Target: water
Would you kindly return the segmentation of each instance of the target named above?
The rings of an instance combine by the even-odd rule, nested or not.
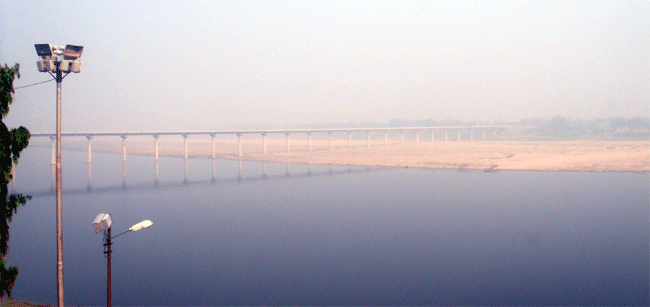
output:
[[[621,173],[443,171],[439,170],[270,164],[216,160],[189,160],[186,174],[183,159],[161,157],[157,182],[153,157],[128,156],[124,181],[121,155],[94,154],[90,187],[84,152],[64,152],[64,243],[65,299],[68,305],[104,305],[106,297],[106,266],[101,235],[94,233],[91,224],[97,213],[112,213],[114,234],[146,218],[155,222],[152,227],[114,239],[112,267],[113,305],[541,305],[647,305],[649,293],[649,174]],[[55,197],[52,190],[49,149],[29,148],[23,153],[17,173],[15,190],[35,195],[16,215],[11,225],[10,264],[21,268],[12,297],[47,303],[56,302],[56,270]]]

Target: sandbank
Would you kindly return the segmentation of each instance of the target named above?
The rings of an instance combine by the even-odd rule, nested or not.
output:
[[[499,140],[418,142],[411,140],[403,144],[396,139],[385,144],[383,139],[371,141],[363,140],[333,140],[330,148],[329,140],[322,138],[314,138],[310,141],[305,137],[295,136],[290,141],[288,153],[286,140],[283,136],[267,137],[267,149],[264,155],[261,137],[248,136],[242,138],[240,155],[236,136],[222,136],[215,139],[215,157],[222,159],[236,159],[285,163],[337,165],[432,168],[437,169],[470,169],[494,171],[501,170],[547,171],[630,172],[650,172],[650,140],[634,141],[612,141],[590,140],[566,141],[507,141]],[[212,141],[210,137],[194,136],[187,139],[188,158],[212,158]],[[181,157],[185,155],[183,138],[171,136],[159,139],[159,155],[163,157]],[[154,140],[150,137],[129,137],[126,141],[127,155],[154,155]],[[97,137],[92,140],[92,152],[122,153],[122,140],[114,137]],[[64,138],[61,145],[65,149],[87,151],[87,140],[83,138]],[[49,146],[49,139],[41,138],[33,138],[31,146]]]

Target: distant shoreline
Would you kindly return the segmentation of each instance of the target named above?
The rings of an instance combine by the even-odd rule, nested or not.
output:
[[[324,139],[313,139],[310,152],[307,139],[291,139],[289,153],[286,152],[286,141],[281,138],[267,139],[267,155],[263,154],[262,140],[252,138],[244,139],[241,146],[242,155],[238,156],[238,145],[235,138],[222,138],[215,141],[215,157],[222,159],[235,159],[283,163],[364,166],[475,170],[497,171],[504,170],[527,171],[629,172],[645,173],[650,172],[650,140],[634,141],[612,141],[590,140],[568,141],[464,141],[408,142],[402,145],[394,140],[385,147],[383,139],[371,141],[369,146],[366,140],[353,140],[351,149],[348,140],[333,140],[331,152],[328,141]],[[188,158],[212,158],[211,138],[188,138]],[[161,138],[159,144],[159,156],[164,157],[184,157],[183,140],[178,138]],[[154,155],[154,144],[152,138],[129,138],[126,143],[128,155]],[[121,139],[99,137],[92,140],[92,152],[122,154]],[[63,139],[62,148],[71,150],[86,151],[88,146],[85,138]],[[51,141],[44,139],[32,139],[32,146],[49,147]]]

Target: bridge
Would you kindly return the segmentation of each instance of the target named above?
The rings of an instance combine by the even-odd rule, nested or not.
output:
[[[400,144],[404,146],[404,131],[415,132],[415,142],[420,143],[419,132],[424,131],[429,132],[431,142],[435,142],[434,131],[444,132],[444,141],[449,141],[449,132],[457,132],[457,141],[461,141],[462,132],[467,132],[470,141],[474,141],[474,131],[480,132],[483,140],[486,136],[486,131],[490,132],[495,136],[501,131],[505,130],[510,126],[498,125],[484,125],[482,126],[410,127],[390,127],[356,128],[307,129],[281,129],[259,130],[231,130],[197,131],[157,132],[93,132],[61,133],[62,137],[87,137],[88,164],[92,159],[92,138],[97,137],[122,137],[122,145],[123,160],[126,161],[126,139],[130,136],[152,136],[154,140],[154,151],[155,161],[159,160],[159,151],[158,140],[160,136],[182,136],[184,140],[184,159],[188,160],[188,148],[187,139],[191,136],[203,135],[212,137],[212,159],[216,159],[216,149],[215,136],[220,135],[237,135],[238,151],[238,156],[242,157],[242,146],[241,139],[243,135],[250,134],[262,135],[262,153],[267,156],[267,134],[284,134],[286,138],[286,153],[290,153],[290,134],[307,134],[307,151],[312,152],[312,134],[320,133],[327,134],[329,139],[329,151],[332,151],[332,144],[333,134],[347,134],[348,140],[348,147],[352,149],[352,133],[366,133],[367,137],[366,147],[370,147],[370,132],[384,132],[384,147],[388,146],[388,131],[400,131]],[[55,143],[56,135],[51,133],[34,133],[31,137],[49,137],[52,141],[52,163],[54,163],[55,155]]]
[[[460,142],[464,133],[468,141],[474,141],[474,131],[481,133],[481,139],[486,139],[486,131],[492,133],[494,137],[501,131],[507,130],[509,126],[497,125],[489,125],[485,126],[458,126],[436,127],[391,127],[357,128],[306,129],[241,130],[190,131],[162,132],[90,132],[62,133],[61,137],[87,137],[87,144],[88,186],[91,187],[92,141],[93,137],[120,137],[122,141],[122,175],[123,185],[126,185],[126,162],[127,154],[126,139],[130,136],[152,136],[154,140],[155,179],[157,183],[159,175],[159,137],[164,136],[182,136],[184,140],[185,183],[188,179],[188,146],[187,139],[191,136],[210,136],[212,140],[212,178],[215,178],[216,143],[214,138],[219,135],[233,135],[237,136],[238,157],[242,157],[242,144],[241,139],[243,135],[260,135],[262,139],[262,154],[267,156],[267,135],[278,134],[286,136],[286,153],[290,153],[290,134],[307,134],[307,151],[312,152],[312,135],[319,133],[328,135],[328,150],[333,151],[332,142],[334,134],[347,134],[348,148],[352,148],[352,133],[366,133],[366,146],[370,148],[370,132],[384,132],[383,146],[388,147],[388,133],[398,131],[400,136],[399,145],[405,145],[404,133],[408,131],[415,134],[415,143],[420,143],[420,131],[430,132],[430,141],[435,143],[434,131],[441,135],[444,131],[444,142],[450,141],[449,133],[457,132],[456,140]],[[52,150],[51,164],[53,168],[52,179],[54,185],[54,175],[56,135],[52,133],[34,133],[31,137],[50,137]],[[239,172],[241,178],[241,159]],[[266,177],[266,170],[264,169],[263,177]]]

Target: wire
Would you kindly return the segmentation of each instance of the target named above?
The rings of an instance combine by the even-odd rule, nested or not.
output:
[[[18,87],[14,87],[14,89],[17,89],[29,87],[36,85],[45,83],[50,82],[55,80],[53,79],[49,79],[51,80],[48,80],[32,84]]]

